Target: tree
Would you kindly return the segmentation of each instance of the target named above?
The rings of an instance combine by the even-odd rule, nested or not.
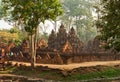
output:
[[[0,20],[4,15],[5,17],[5,12],[3,7],[2,4],[1,0],[0,1]]]
[[[40,22],[44,22],[47,19],[52,19],[52,20],[56,19],[57,16],[61,15],[63,11],[60,3],[59,0],[1,0],[4,2],[4,6],[5,6],[7,11],[8,9],[11,13],[12,20],[19,20],[23,22],[25,30],[29,33],[30,37],[30,45],[31,51],[30,49],[31,53],[31,65],[33,68],[35,63],[36,57],[36,40],[37,42],[36,38],[37,34],[35,33],[37,33],[37,29]]]
[[[9,32],[12,33],[17,33],[18,31],[18,29],[16,27],[12,27],[14,28],[11,28]]]
[[[64,26],[68,28],[69,31],[71,27],[71,26],[75,26],[76,28],[77,35],[85,42],[86,42],[90,39],[96,35],[96,31],[94,27],[93,26],[93,18],[92,14],[93,10],[93,0],[63,0],[63,6],[65,13],[63,17],[61,18],[63,18],[62,22],[65,23],[66,26]]]
[[[102,6],[101,11],[101,19],[98,25],[98,26],[100,30],[102,40],[106,43],[106,44],[105,48],[110,49],[110,48],[114,49],[118,51],[120,51],[120,1],[118,0],[102,0],[101,3]]]

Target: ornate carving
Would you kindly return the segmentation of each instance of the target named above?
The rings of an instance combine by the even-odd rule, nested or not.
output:
[[[62,52],[65,53],[71,54],[73,50],[71,45],[70,42],[67,41],[63,48]]]
[[[75,33],[75,31],[73,27],[72,27],[70,31],[69,32],[68,36],[68,40],[70,43],[73,49],[73,53],[76,54],[80,53],[81,49],[83,45],[82,41],[80,41],[80,40]]]
[[[56,47],[56,35],[53,29],[50,35],[49,34],[48,43],[48,47],[52,48],[53,49],[57,48]]]

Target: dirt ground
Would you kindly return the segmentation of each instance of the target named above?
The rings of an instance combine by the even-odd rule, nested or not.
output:
[[[50,64],[39,64],[37,63],[34,65],[39,66],[48,66],[48,68],[54,68],[52,69],[56,68],[55,69],[67,70],[71,70],[75,68],[84,67],[89,67],[93,66],[102,65],[109,66],[116,65],[120,64],[120,60],[116,61],[98,61],[88,62],[78,63],[66,64],[62,65]],[[18,65],[21,64],[28,66],[32,65],[29,63],[24,62],[10,61],[14,66],[17,62]]]

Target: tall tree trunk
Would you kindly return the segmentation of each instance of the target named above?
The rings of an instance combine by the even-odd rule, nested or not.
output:
[[[35,52],[35,44],[34,46],[35,42],[35,39],[34,41],[35,35],[33,34],[32,33],[31,38],[30,42],[31,40],[30,45],[31,57],[31,67],[34,68],[35,66],[35,55],[36,57]]]
[[[36,55],[37,43],[37,37],[39,30],[38,32],[38,27],[36,31],[35,31],[34,44],[34,57],[35,61],[34,61],[36,64]]]
[[[30,45],[31,57],[31,67],[34,68],[35,67],[36,59],[36,49],[37,45],[36,47],[37,43],[37,29],[34,35],[33,33],[30,38]]]

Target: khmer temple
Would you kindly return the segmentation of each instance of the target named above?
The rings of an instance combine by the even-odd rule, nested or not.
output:
[[[75,33],[75,31],[73,27],[71,29],[68,34],[66,31],[66,29],[65,29],[63,24],[61,24],[61,25],[57,34],[56,36],[54,32],[55,31],[52,31],[49,37],[48,41],[48,45],[50,48],[54,48],[58,50],[63,52],[67,51],[69,53],[76,54],[80,53],[80,51],[83,45],[82,41],[79,39]]]
[[[41,40],[37,41],[36,48],[36,61],[37,63],[50,64],[61,64],[78,63],[83,62],[92,61],[115,60],[119,60],[120,58],[119,54],[110,53],[112,52],[110,51],[105,51],[105,49],[101,47],[102,43],[98,36],[97,36],[92,40],[88,41],[88,42],[85,46],[83,43],[77,35],[74,28],[73,27],[67,32],[63,24],[61,24],[60,28],[59,28],[57,33],[53,32],[55,31],[53,29],[49,37],[47,42],[46,39],[42,38]],[[29,41],[27,40],[23,40],[23,41],[20,46],[21,47],[15,47],[14,45],[14,51],[12,51],[14,54],[16,53],[17,55],[11,59],[21,61],[30,61],[31,53],[30,55],[30,50]],[[7,49],[5,50],[7,54],[11,52],[10,50],[13,48],[10,47],[13,47],[12,44],[7,46],[10,46],[6,48],[9,48],[11,48],[11,49],[8,50],[10,51],[8,52],[7,53]],[[20,55],[18,57],[18,54],[22,54]]]

